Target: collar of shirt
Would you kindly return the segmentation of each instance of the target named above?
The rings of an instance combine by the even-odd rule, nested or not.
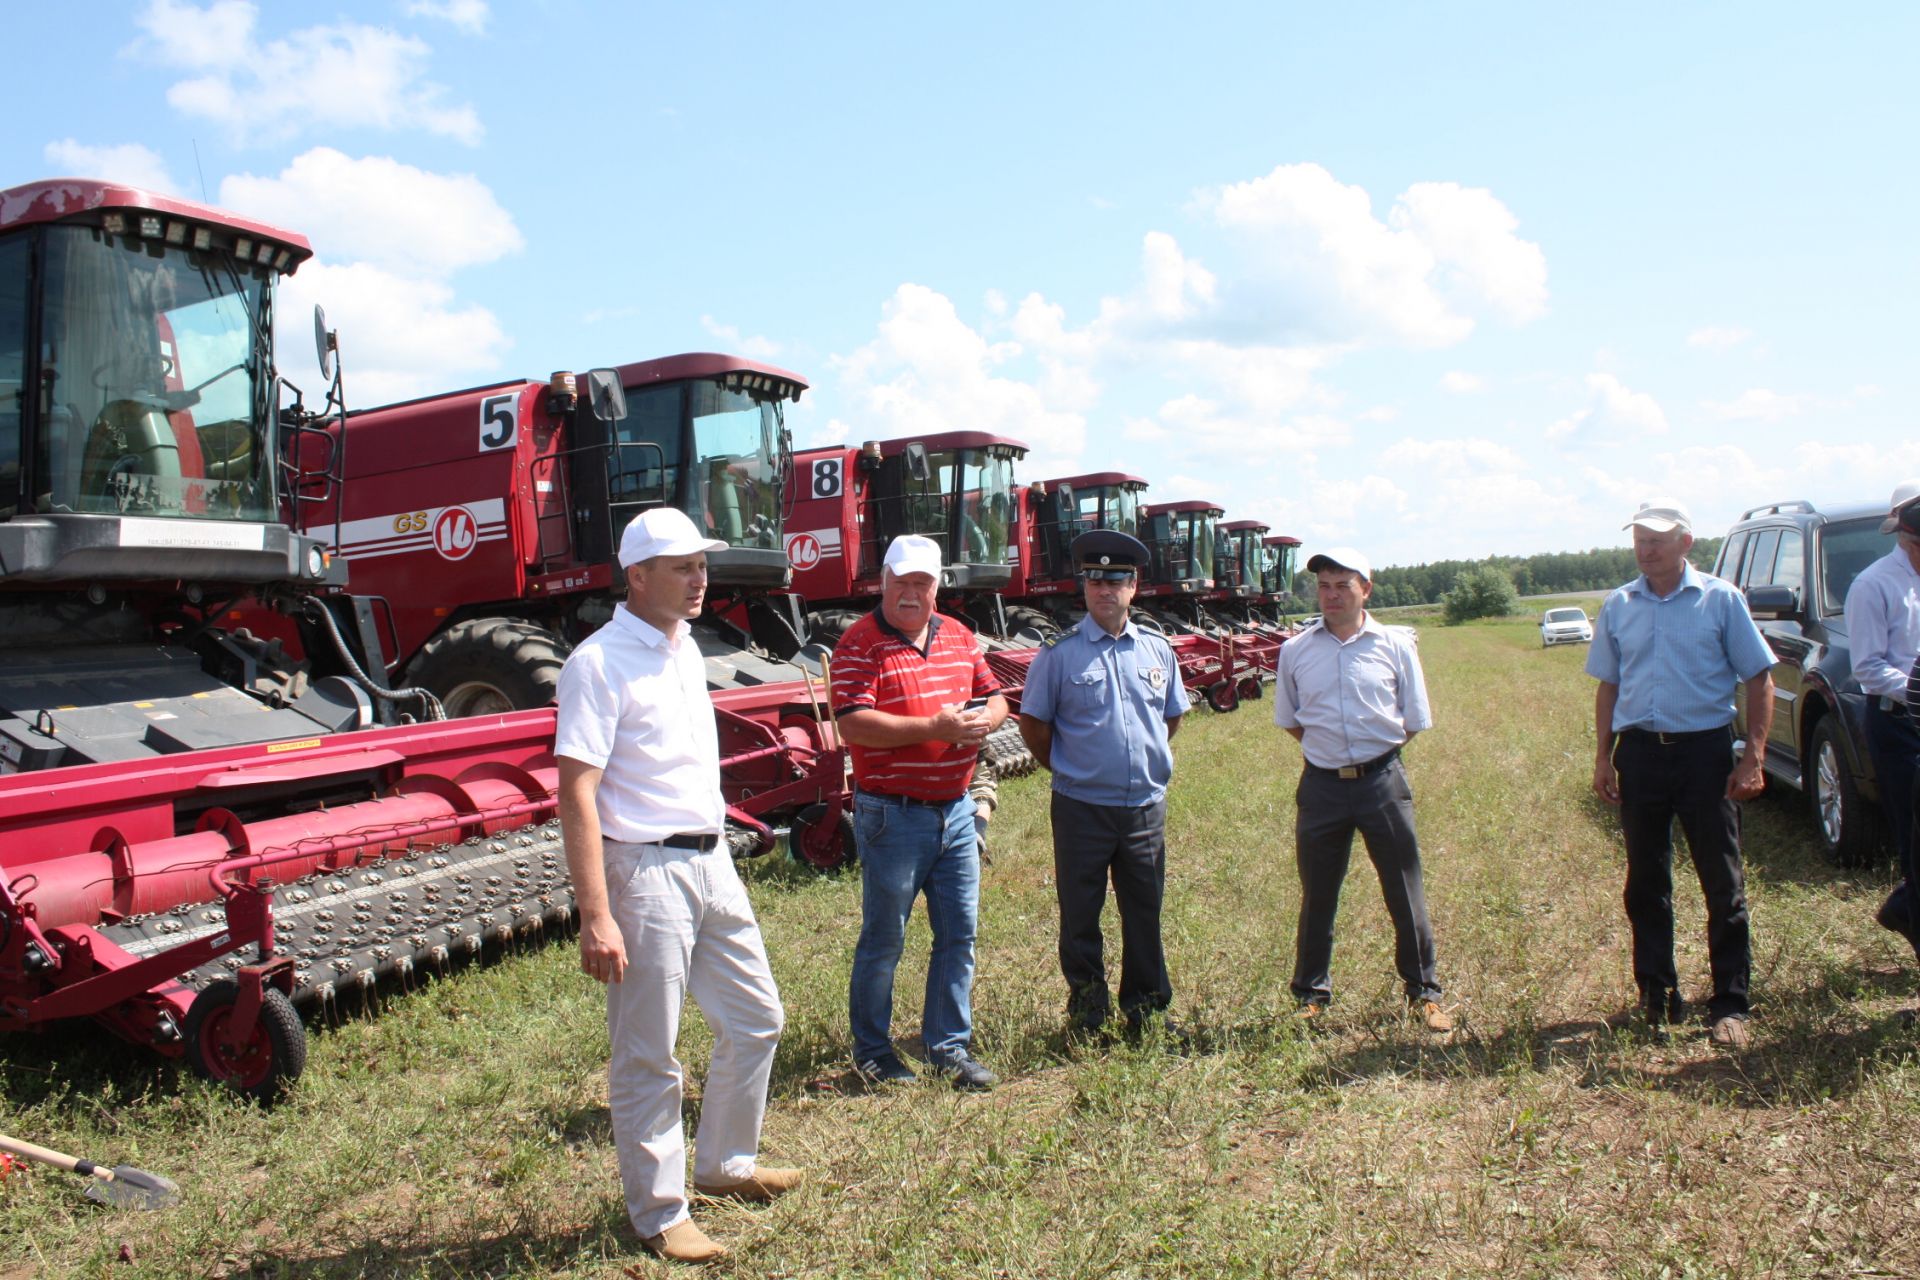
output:
[[[616,608],[614,622],[650,648],[671,650],[676,647],[679,640],[689,630],[689,624],[683,620],[676,623],[675,631],[670,635],[661,631],[626,607],[624,603]]]
[[[924,657],[928,656],[942,623],[942,617],[937,613],[930,618],[924,647],[916,645],[902,632],[887,621],[881,608],[875,608],[872,612],[873,619],[881,630],[897,639],[905,646],[919,653]]]
[[[1637,594],[1658,600],[1670,599],[1690,589],[1698,591],[1703,589],[1699,576],[1689,561],[1683,561],[1683,567],[1680,579],[1673,592],[1663,595],[1656,593],[1643,574],[1627,584],[1625,590],[1631,594]]]
[[[1114,636],[1098,623],[1090,612],[1082,616],[1077,628],[1089,642],[1098,643],[1104,640],[1117,640],[1121,638],[1137,638],[1138,628],[1130,616],[1119,636]]]
[[[1379,623],[1370,611],[1363,611],[1363,618],[1361,626],[1354,634],[1343,639],[1326,627],[1324,617],[1320,622],[1320,630],[1338,645],[1346,645],[1366,634],[1384,638],[1388,634],[1384,624]]]

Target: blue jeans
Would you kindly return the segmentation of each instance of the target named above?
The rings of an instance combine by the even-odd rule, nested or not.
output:
[[[890,1030],[894,973],[903,948],[905,926],[915,898],[925,893],[932,941],[923,1012],[923,1036],[929,1060],[940,1066],[968,1056],[971,1032],[970,1003],[979,894],[979,875],[973,801],[965,795],[947,804],[925,804],[858,791],[854,804],[854,824],[863,883],[863,919],[852,967],[849,1003],[855,1062],[865,1062],[894,1052]]]

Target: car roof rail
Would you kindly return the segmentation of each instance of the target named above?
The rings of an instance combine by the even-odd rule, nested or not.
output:
[[[1767,504],[1750,509],[1740,516],[1738,520],[1745,520],[1760,515],[1771,515],[1794,511],[1812,514],[1816,512],[1813,504],[1809,500],[1799,499]]]

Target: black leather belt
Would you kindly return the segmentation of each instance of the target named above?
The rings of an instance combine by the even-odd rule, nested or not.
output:
[[[716,848],[720,842],[720,836],[713,834],[680,833],[665,838],[657,843],[664,846],[678,849],[705,852]]]
[[[1319,766],[1308,762],[1307,768],[1320,773],[1333,775],[1343,780],[1353,780],[1373,774],[1385,768],[1399,758],[1401,748],[1397,747],[1380,756],[1362,763],[1331,768]]]
[[[1729,726],[1722,726],[1717,728],[1699,731],[1670,732],[1633,727],[1619,731],[1620,739],[1631,739],[1647,745],[1672,746],[1716,736],[1726,736],[1729,732]]]
[[[933,800],[861,789],[857,792],[857,796],[868,797],[892,804],[911,805],[935,808],[947,808],[967,794],[943,800]]]

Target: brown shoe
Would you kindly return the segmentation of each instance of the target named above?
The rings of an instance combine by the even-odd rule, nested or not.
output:
[[[1726,1015],[1715,1020],[1710,1030],[1710,1040],[1716,1046],[1736,1050],[1746,1050],[1750,1044],[1750,1031],[1747,1018],[1737,1015]]]
[[[766,1203],[800,1186],[806,1177],[804,1169],[756,1166],[754,1173],[747,1178],[736,1182],[720,1183],[695,1183],[695,1189],[699,1194],[713,1198],[723,1198],[755,1203]]]
[[[711,1239],[690,1219],[683,1219],[660,1234],[642,1238],[641,1243],[649,1251],[666,1260],[694,1264],[703,1264],[715,1261],[725,1256],[728,1250]]]
[[[1454,1021],[1446,1011],[1436,1001],[1429,999],[1422,1001],[1417,1010],[1418,1014],[1423,1020],[1427,1030],[1436,1034],[1447,1034],[1454,1030]]]
[[[1297,1024],[1310,1031],[1325,1030],[1327,1015],[1327,1003],[1312,1001],[1303,1001],[1297,1005],[1292,1016]]]

